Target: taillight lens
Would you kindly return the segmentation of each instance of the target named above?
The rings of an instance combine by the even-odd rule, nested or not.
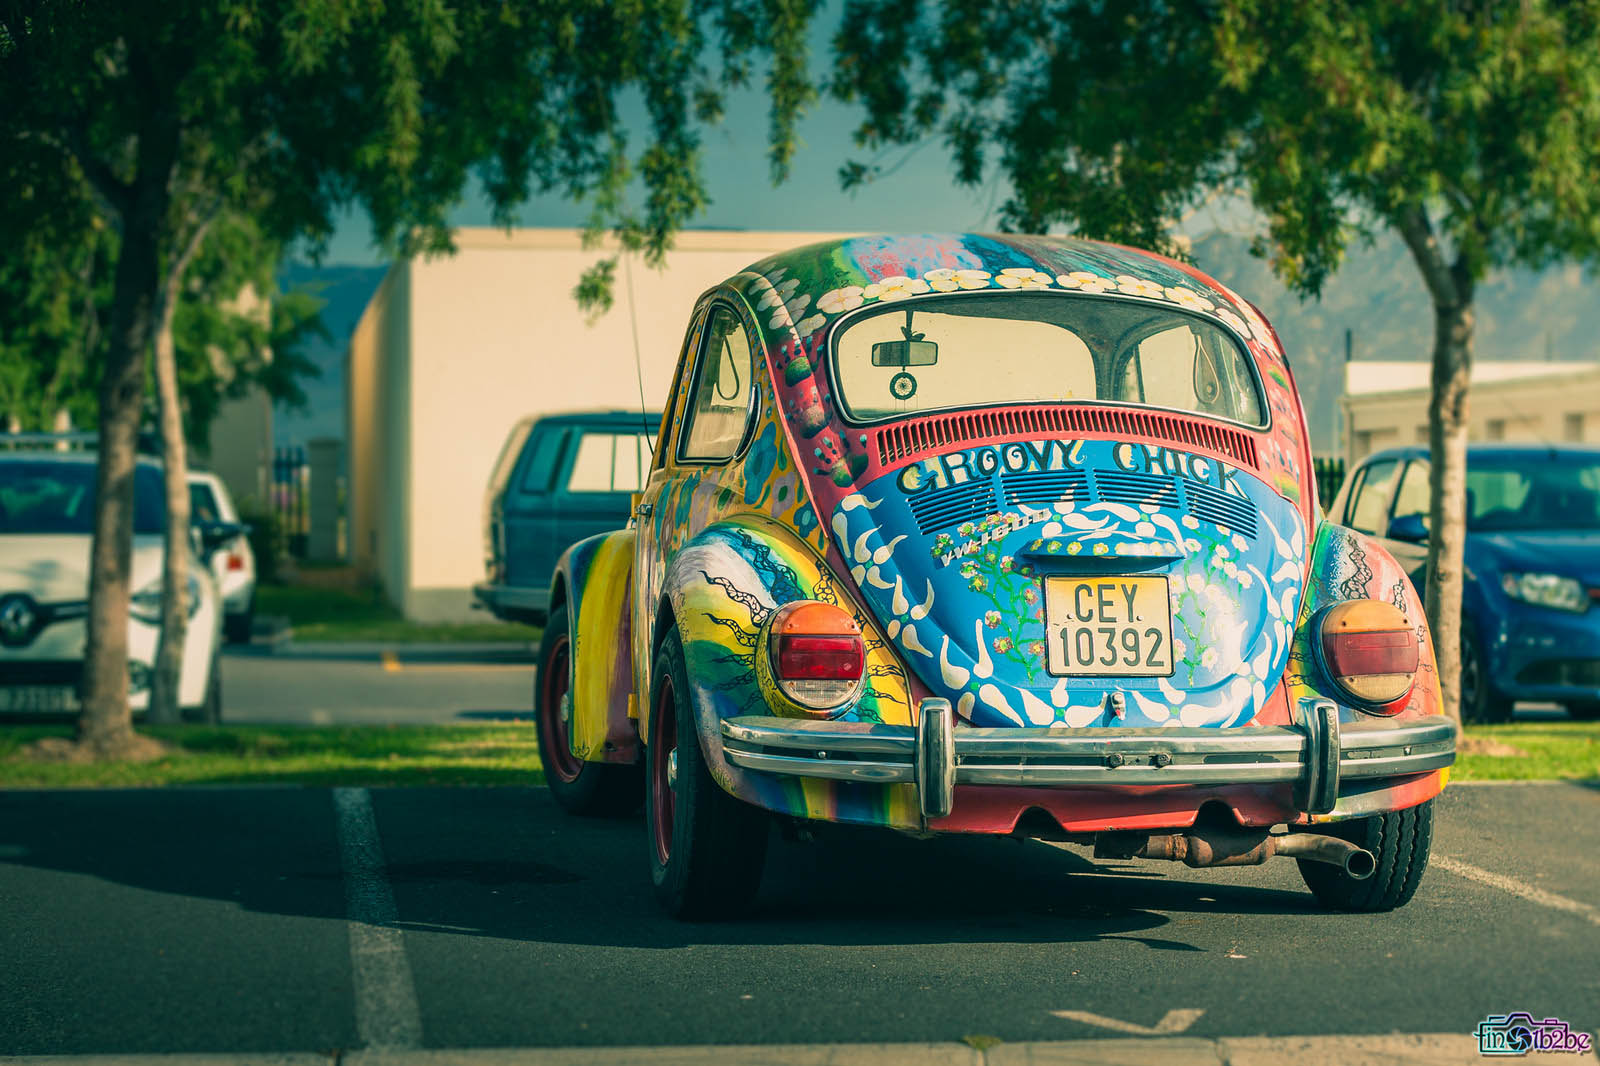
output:
[[[812,601],[799,601],[781,607],[769,624],[769,660],[774,682],[782,694],[805,711],[822,712],[833,710],[852,700],[859,691],[865,670],[865,648],[859,627],[848,613],[835,605]]]
[[[1327,673],[1338,688],[1364,711],[1387,715],[1398,713],[1408,703],[1420,662],[1419,640],[1415,629],[1403,612],[1385,601],[1355,599],[1324,611],[1321,624],[1321,657]]]
[[[227,555],[226,568],[229,571],[242,571],[244,568],[244,559],[241,553],[234,552]]]

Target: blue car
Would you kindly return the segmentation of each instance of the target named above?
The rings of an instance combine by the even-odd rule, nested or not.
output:
[[[1600,446],[1474,445],[1468,450],[1466,568],[1463,614],[1462,714],[1465,721],[1508,721],[1515,700],[1563,703],[1575,719],[1600,718]],[[1366,458],[1352,471],[1328,511],[1331,519],[1380,538],[1422,592],[1427,542],[1429,456],[1426,448],[1389,449]]]

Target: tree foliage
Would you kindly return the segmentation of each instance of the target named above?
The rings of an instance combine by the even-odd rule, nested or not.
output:
[[[1041,231],[1053,227],[1173,252],[1170,224],[1198,201],[1219,192],[1247,195],[1265,221],[1254,247],[1295,291],[1315,296],[1351,245],[1386,227],[1404,238],[1434,303],[1431,541],[1425,582],[1446,704],[1454,709],[1458,684],[1466,426],[1475,287],[1493,268],[1595,258],[1600,248],[1600,4],[1593,0],[1353,0],[1292,4],[1261,0],[1216,0],[1194,4],[1079,0],[936,7],[930,13],[851,0],[839,35],[833,93],[866,105],[857,141],[868,148],[938,135],[950,146],[960,180],[976,183],[995,159],[1014,187],[1002,215],[1007,227]],[[871,168],[852,163],[841,173],[846,182],[871,179]]]
[[[382,248],[401,255],[449,249],[448,213],[476,180],[506,223],[531,192],[554,190],[593,200],[592,230],[615,229],[626,246],[658,259],[675,231],[704,204],[697,126],[720,112],[723,88],[750,76],[756,59],[772,55],[773,164],[781,174],[792,150],[795,117],[809,97],[799,25],[809,18],[814,0],[625,0],[520,0],[450,6],[433,0],[0,0],[0,174],[17,194],[0,207],[0,242],[47,241],[42,235],[81,232],[95,217],[118,234],[98,400],[100,451],[81,743],[104,754],[128,750],[126,641],[133,449],[145,387],[143,365],[154,338],[163,288],[197,230],[225,211],[251,217],[271,239],[326,243],[339,210],[364,208]],[[629,145],[621,102],[632,92],[643,98],[649,129],[642,148]]]

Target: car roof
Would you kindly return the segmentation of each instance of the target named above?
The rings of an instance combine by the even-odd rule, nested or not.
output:
[[[615,409],[588,409],[575,411],[567,411],[539,416],[535,415],[526,416],[526,420],[542,423],[601,423],[620,422],[637,423],[642,417],[651,422],[659,423],[662,417],[661,412],[643,412],[639,410]]]
[[[860,289],[891,278],[926,281],[932,271],[982,273],[976,291],[1012,292],[1021,287],[1068,292],[1081,291],[1172,306],[1176,309],[1211,312],[1248,343],[1254,338],[1273,348],[1276,340],[1254,334],[1271,328],[1255,329],[1259,314],[1244,298],[1192,266],[1161,255],[1121,245],[1075,238],[1010,234],[938,233],[869,235],[824,241],[781,252],[756,262],[726,283],[744,292],[769,338],[781,342],[792,328],[804,337],[840,313],[837,301],[823,306],[824,297],[857,286],[853,307],[862,305]],[[892,295],[890,299],[944,295],[925,285]],[[1096,286],[1083,290],[1085,281],[1093,281]],[[877,298],[868,290],[866,302]]]
[[[72,463],[93,465],[98,462],[98,452],[81,450],[59,451],[49,449],[9,450],[0,449],[0,462],[20,461],[25,462],[35,462]],[[144,455],[135,456],[135,465],[158,470],[162,467],[158,460]]]
[[[1469,459],[1498,457],[1511,458],[1556,454],[1592,457],[1600,461],[1600,445],[1577,443],[1550,444],[1494,442],[1468,445],[1467,454]],[[1390,459],[1398,460],[1427,459],[1430,454],[1429,448],[1421,445],[1412,445],[1384,449],[1364,457],[1357,462],[1357,466]]]

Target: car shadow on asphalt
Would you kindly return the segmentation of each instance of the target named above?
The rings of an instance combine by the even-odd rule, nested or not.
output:
[[[824,827],[807,843],[772,834],[761,892],[746,913],[715,922],[687,923],[667,918],[654,901],[645,861],[642,818],[583,819],[560,813],[543,789],[503,788],[374,789],[374,805],[401,928],[419,934],[462,935],[542,943],[666,949],[697,945],[892,945],[942,943],[1044,943],[1127,939],[1160,951],[1203,952],[1181,932],[1194,922],[1248,915],[1340,919],[1314,906],[1311,895],[1248,883],[1249,870],[1194,871],[1154,862],[1091,860],[1081,851],[1039,841],[984,837],[916,839],[885,831]],[[246,788],[0,793],[0,894],[26,892],[33,880],[6,866],[69,872],[147,891],[218,900],[247,910],[322,919],[344,918],[344,881],[329,794],[320,788]]]

